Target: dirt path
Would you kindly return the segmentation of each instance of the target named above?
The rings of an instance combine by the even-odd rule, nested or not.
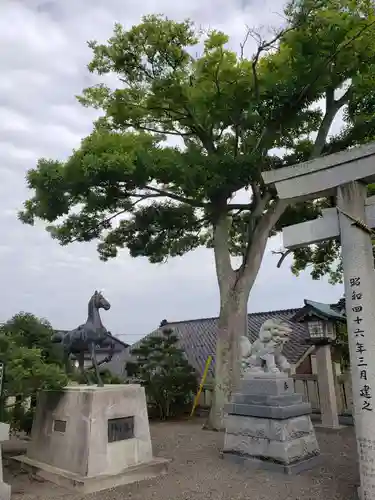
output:
[[[9,477],[9,471],[6,480],[10,479],[14,486],[12,500],[136,500],[353,500],[357,480],[356,453],[353,428],[347,428],[339,434],[327,434],[317,430],[322,456],[322,465],[310,471],[291,477],[263,471],[249,471],[221,459],[219,453],[223,439],[223,434],[201,430],[202,423],[199,419],[193,422],[161,423],[151,425],[154,454],[172,459],[168,474],[156,479],[86,496],[75,494],[45,482],[30,481],[28,476]]]

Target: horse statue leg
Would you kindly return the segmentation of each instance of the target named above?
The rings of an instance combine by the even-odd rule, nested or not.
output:
[[[92,383],[87,371],[85,370],[84,363],[84,351],[81,351],[78,356],[79,368],[79,370],[82,376],[86,381],[87,386],[88,385],[91,385]]]
[[[70,359],[70,352],[68,349],[64,349],[63,354],[63,362],[66,374],[68,375],[71,374],[72,370]]]
[[[102,381],[98,366],[97,360],[96,357],[96,351],[95,347],[96,347],[94,342],[91,342],[89,347],[91,356],[92,364],[95,370],[97,381],[98,386],[100,387],[104,387],[103,381]]]

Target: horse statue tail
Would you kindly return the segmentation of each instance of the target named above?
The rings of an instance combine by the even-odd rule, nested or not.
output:
[[[51,338],[52,343],[60,343],[62,342],[64,337],[64,333],[63,332],[55,331]]]

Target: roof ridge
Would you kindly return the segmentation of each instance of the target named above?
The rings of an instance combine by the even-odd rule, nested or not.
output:
[[[250,315],[254,316],[255,315],[270,314],[277,313],[281,313],[294,312],[299,310],[303,308],[301,307],[293,307],[295,308],[280,309],[268,311],[263,311],[252,313],[248,313],[248,317]]]
[[[253,312],[249,312],[248,311],[247,316],[253,316],[269,314],[278,314],[283,313],[294,312],[298,311],[304,307],[296,307],[294,308],[280,309],[267,311]],[[165,325],[162,326],[173,325],[175,325],[185,323],[192,323],[206,321],[211,320],[215,320],[219,319],[219,315],[214,317],[210,317],[190,319],[175,321],[170,321]],[[155,329],[157,330],[162,327],[159,327]]]

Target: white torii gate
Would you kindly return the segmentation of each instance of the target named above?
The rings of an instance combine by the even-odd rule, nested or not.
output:
[[[375,142],[357,148],[319,158],[297,165],[262,173],[265,184],[274,184],[280,198],[289,200],[293,203],[336,194],[337,207],[324,210],[322,218],[285,228],[283,232],[284,247],[292,249],[326,240],[341,238],[349,348],[350,353],[355,427],[359,459],[361,485],[359,493],[361,500],[375,500],[375,277],[370,227],[375,227],[375,197],[366,199],[367,184],[375,181]]]

